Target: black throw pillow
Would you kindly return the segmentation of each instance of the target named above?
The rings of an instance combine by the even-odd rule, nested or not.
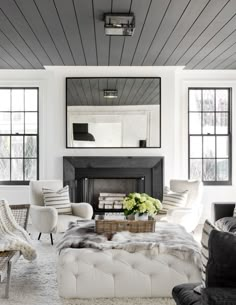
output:
[[[227,287],[236,288],[236,237],[233,233],[223,232],[214,230],[210,233],[209,242],[209,258],[208,263],[206,269],[206,287]]]

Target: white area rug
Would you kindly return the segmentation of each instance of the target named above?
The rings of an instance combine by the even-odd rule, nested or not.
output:
[[[176,303],[172,300],[167,298],[163,299],[149,298],[142,299],[138,298],[131,299],[131,298],[118,299],[114,298],[108,299],[71,299],[67,300],[59,297],[58,293],[56,277],[56,265],[57,257],[55,249],[55,246],[51,246],[49,240],[45,240],[41,242],[33,241],[36,247],[38,256],[36,260],[32,262],[28,262],[22,258],[19,259],[12,271],[12,280],[10,290],[10,295],[9,299],[4,299],[5,284],[0,284],[0,304],[3,305],[76,305],[173,305]]]

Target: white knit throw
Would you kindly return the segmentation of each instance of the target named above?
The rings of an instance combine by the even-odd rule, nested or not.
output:
[[[36,250],[32,247],[30,238],[28,234],[16,221],[9,206],[6,202],[0,202],[0,251],[10,251],[14,250],[15,251],[19,250],[22,254],[25,259],[30,260],[34,260],[36,257]]]

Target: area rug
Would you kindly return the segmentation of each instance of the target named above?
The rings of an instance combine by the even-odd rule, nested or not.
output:
[[[59,297],[56,278],[56,266],[57,256],[55,246],[51,246],[49,240],[42,241],[33,241],[36,248],[38,256],[36,260],[32,262],[28,262],[22,258],[19,259],[12,271],[12,279],[10,289],[10,295],[9,299],[4,299],[5,284],[0,284],[0,304],[3,305],[77,305],[174,305],[175,303],[172,299],[166,298],[159,299],[155,298],[147,298],[143,299],[139,298],[127,298],[91,299],[71,299],[67,300]]]

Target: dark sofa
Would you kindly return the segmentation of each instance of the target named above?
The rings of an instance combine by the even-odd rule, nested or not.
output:
[[[213,223],[222,218],[227,217],[231,217],[233,216],[233,212],[236,204],[236,202],[224,202],[226,203],[214,202],[216,203],[212,203],[212,218]]]
[[[236,235],[232,233],[213,230],[210,235],[209,240],[209,259],[206,270],[206,287],[208,288],[201,289],[201,294],[194,291],[194,288],[201,283],[189,284],[184,284],[176,286],[172,291],[173,297],[177,305],[236,305]],[[232,218],[235,203],[229,202],[231,203],[212,203],[212,213],[214,221],[224,218]]]

